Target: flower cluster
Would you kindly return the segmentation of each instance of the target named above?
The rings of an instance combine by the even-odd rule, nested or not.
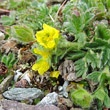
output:
[[[43,24],[43,30],[37,32],[36,34],[37,42],[40,43],[38,44],[44,48],[42,50],[38,48],[36,48],[33,50],[35,54],[37,54],[43,57],[39,59],[36,64],[33,65],[32,69],[36,71],[38,71],[39,74],[42,75],[49,69],[51,64],[50,61],[51,63],[51,58],[52,52],[56,47],[58,42],[60,38],[59,33],[59,31],[52,27],[46,24]],[[58,74],[57,72],[57,76],[58,78]]]

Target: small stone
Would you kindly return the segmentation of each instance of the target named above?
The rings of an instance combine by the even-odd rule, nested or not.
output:
[[[37,105],[46,105],[50,104],[57,105],[58,103],[58,94],[55,92],[51,93],[50,93],[45,96]]]
[[[0,40],[4,40],[5,38],[5,37],[4,33],[0,32]]]
[[[62,91],[63,89],[62,85],[61,87],[60,85],[58,88],[59,91]]]
[[[9,85],[11,82],[13,78],[13,77],[14,76],[10,75],[8,76],[4,79],[0,85],[0,93],[2,93],[6,90],[8,89]]]
[[[73,102],[69,99],[63,98],[59,98],[59,105],[63,104],[67,106],[68,107],[72,107],[73,106]]]
[[[67,110],[69,109],[65,106],[67,105],[62,105],[64,104],[57,106],[61,109],[59,110]]]
[[[28,85],[28,81],[25,79],[21,79],[21,80],[15,83],[15,87],[18,88],[24,88]]]
[[[19,71],[21,70],[16,70],[15,73],[14,77],[14,81],[17,82],[20,77],[23,73]]]
[[[43,106],[39,105],[41,106],[29,105],[15,101],[8,100],[4,99],[6,100],[2,100],[1,104],[2,106],[2,110],[61,110],[59,108],[53,105],[41,105]]]
[[[42,98],[44,96],[43,92],[39,89],[35,88],[13,88],[3,93],[3,96],[7,99],[16,100],[17,101],[30,100],[38,98]]]
[[[67,87],[69,83],[69,81],[65,81],[62,87],[63,87],[63,90],[61,91],[59,91],[59,96],[62,97],[63,97],[63,96],[67,98],[68,96]]]

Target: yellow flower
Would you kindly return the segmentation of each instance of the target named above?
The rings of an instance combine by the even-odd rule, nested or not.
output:
[[[37,72],[41,75],[45,74],[43,73],[46,72],[50,67],[50,65],[49,65],[47,60],[46,59],[42,59],[38,61],[37,62],[37,63],[32,66],[32,69],[36,71],[39,71]]]
[[[51,54],[49,51],[43,50],[39,50],[38,48],[34,48],[33,52],[34,50],[34,54],[35,53],[40,55],[44,57],[45,58],[49,57]]]
[[[59,31],[52,27],[46,24],[43,24],[43,30],[42,31],[38,31],[36,34],[37,40],[40,44],[41,45],[48,49],[52,49],[55,48],[56,44],[56,41],[54,40],[59,39]]]
[[[50,77],[58,78],[58,77],[60,73],[59,71],[54,71],[50,73]]]

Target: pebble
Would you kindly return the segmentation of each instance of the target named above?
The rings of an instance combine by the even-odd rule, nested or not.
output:
[[[58,88],[59,91],[59,95],[60,97],[66,97],[67,98],[68,97],[67,86],[68,86],[69,81],[66,81],[64,82],[63,86],[60,87],[61,89]],[[61,87],[63,87],[61,88]],[[62,89],[63,88],[63,89]]]
[[[61,105],[62,104],[67,106],[68,107],[72,107],[73,106],[73,102],[69,99],[63,98],[59,98],[59,105]]]
[[[3,96],[7,99],[16,100],[17,101],[30,100],[38,98],[42,98],[44,95],[44,94],[40,89],[34,88],[11,88],[11,89],[3,93]]]
[[[8,100],[4,99],[6,100],[2,100],[1,104],[2,106],[2,110],[61,110],[59,108],[53,105],[42,105],[38,106],[34,105],[29,105],[15,101]]]
[[[36,105],[46,105],[50,104],[57,105],[58,103],[58,94],[55,92],[53,92],[48,94]]]
[[[4,32],[3,34],[0,30],[0,40],[4,40],[5,38]]]

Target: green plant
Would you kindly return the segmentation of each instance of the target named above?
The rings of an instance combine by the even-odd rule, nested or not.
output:
[[[80,87],[78,89],[71,93],[71,96],[74,103],[79,105],[83,107],[84,108],[88,108],[90,106],[92,99],[92,95],[86,91],[86,90]]]
[[[9,68],[7,69],[11,69],[12,68],[14,64],[16,64],[18,60],[17,61],[16,57],[14,53],[8,53],[10,54],[6,55],[5,54],[1,56],[1,59],[0,57],[2,64],[3,62],[6,66],[7,67]]]
[[[37,62],[33,68],[38,71],[42,75],[45,71],[50,70],[54,71],[58,69],[58,66],[61,60],[65,59],[69,59],[73,60],[75,65],[74,67],[75,73],[77,77],[82,77],[82,81],[87,79],[96,83],[97,83],[96,89],[93,90],[92,93],[87,92],[84,88],[77,88],[74,92],[70,93],[74,103],[81,106],[85,108],[89,108],[93,100],[97,98],[98,102],[97,109],[109,108],[110,99],[109,95],[110,89],[110,26],[108,22],[110,19],[109,11],[110,12],[110,0],[72,0],[65,5],[62,10],[60,14],[58,14],[57,19],[54,20],[59,7],[58,5],[51,6],[47,8],[45,3],[40,3],[35,0],[28,0],[25,2],[22,0],[16,5],[16,1],[10,0],[8,8],[12,10],[16,9],[16,14],[12,17],[10,12],[10,16],[5,16],[1,18],[4,25],[10,25],[11,27],[11,36],[20,41],[24,43],[28,43],[34,41],[38,41],[32,46],[36,49],[33,49],[34,53],[38,56]],[[15,58],[12,54],[7,56],[5,54],[2,60],[10,69],[10,64],[12,67],[14,60]],[[69,36],[74,37],[74,40],[70,42],[65,38]],[[36,35],[37,39],[34,38],[34,33],[37,31]],[[44,27],[42,31],[42,23]],[[11,26],[15,23],[15,26]],[[94,24],[96,23],[98,19],[98,23]],[[105,19],[106,23],[103,21]],[[15,22],[15,18],[17,19]],[[44,69],[44,65],[46,65],[45,67]],[[59,33],[58,28],[60,31]]]
[[[45,0],[44,2],[40,2],[35,0],[22,0],[18,1],[11,0],[7,1],[6,6],[8,6],[8,9],[11,10],[8,17],[6,14],[5,16],[1,16],[1,24],[2,22],[4,26],[5,25],[12,26],[13,24],[20,25],[25,25],[33,29],[34,32],[38,31],[36,30],[41,30],[42,28],[42,24],[45,23],[53,26],[57,25],[60,28],[59,22],[55,22],[54,19],[54,17],[58,9],[59,5],[52,6],[48,8],[46,5]],[[16,21],[15,19],[16,17]]]

